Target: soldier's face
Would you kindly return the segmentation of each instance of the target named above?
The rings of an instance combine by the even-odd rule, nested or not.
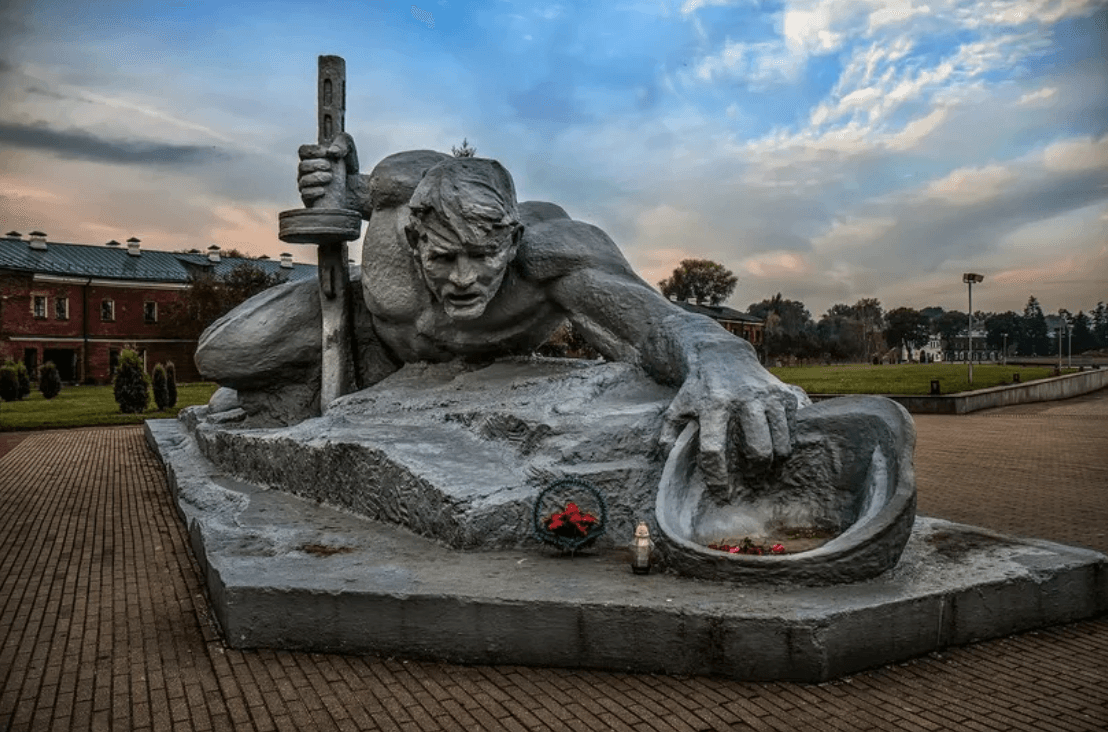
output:
[[[509,264],[515,256],[518,238],[513,231],[495,237],[487,237],[477,242],[460,242],[431,233],[421,234],[418,243],[418,254],[425,282],[435,298],[441,302],[447,315],[455,320],[472,320],[480,317],[501,286]]]

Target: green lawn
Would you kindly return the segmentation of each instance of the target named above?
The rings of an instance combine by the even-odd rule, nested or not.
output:
[[[114,399],[112,386],[65,386],[57,397],[51,400],[44,399],[40,391],[35,390],[21,401],[0,403],[0,431],[109,425],[137,424],[147,419],[174,418],[180,409],[188,406],[206,404],[217,387],[214,383],[199,382],[188,384],[178,384],[178,402],[176,407],[160,412],[154,408],[152,398],[148,410],[143,414],[122,414]]]
[[[930,393],[930,383],[933,378],[939,380],[942,394],[948,394],[970,390],[966,364],[932,364],[872,365],[852,364],[840,366],[778,367],[768,369],[784,382],[800,386],[810,393],[825,394],[875,394],[926,395]],[[973,390],[1012,383],[1013,373],[1020,373],[1021,383],[1052,376],[1052,367],[1030,367],[975,364]],[[1070,373],[1077,369],[1063,369],[1063,373]]]
[[[173,418],[183,407],[206,404],[217,387],[213,382],[178,384],[178,405],[161,413],[151,406],[143,415],[122,414],[114,400],[112,386],[66,386],[54,400],[45,400],[37,389],[21,401],[0,403],[0,431],[109,425],[136,424],[148,419]],[[939,379],[943,395],[969,390],[966,364],[915,364],[874,366],[853,364],[841,366],[777,367],[769,370],[785,382],[800,386],[810,393],[839,394],[930,394],[930,380]],[[974,389],[1012,383],[1012,374],[1019,373],[1023,382],[1044,378],[1052,375],[1052,368],[987,365],[974,365]],[[1076,370],[1064,369],[1064,374]]]

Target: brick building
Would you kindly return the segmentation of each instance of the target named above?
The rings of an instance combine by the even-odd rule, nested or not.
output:
[[[280,261],[220,257],[219,247],[211,246],[207,252],[177,253],[142,249],[138,238],[129,239],[124,246],[114,241],[101,246],[48,242],[44,233],[35,231],[26,240],[16,231],[0,237],[0,362],[9,358],[24,362],[32,374],[45,361],[53,361],[65,382],[104,383],[110,380],[121,350],[128,347],[142,355],[149,371],[156,364],[171,360],[176,364],[178,381],[187,382],[199,378],[193,360],[197,340],[173,315],[190,278],[206,272],[221,276],[247,261],[286,280],[315,277],[315,265],[294,264],[290,255],[282,255]]]

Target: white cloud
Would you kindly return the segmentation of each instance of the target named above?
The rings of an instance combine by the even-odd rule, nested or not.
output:
[[[997,165],[991,165],[979,168],[958,168],[943,178],[930,182],[925,191],[926,197],[956,206],[977,204],[994,199],[1004,194],[1009,185],[1015,181],[1018,176],[1008,167]]]
[[[1102,4],[1101,0],[1005,0],[1001,2],[972,2],[956,8],[955,16],[966,28],[976,28],[982,26],[1015,26],[1031,23],[1042,25],[1049,25],[1069,16],[1082,15]]]
[[[1034,92],[1030,92],[1022,95],[1017,102],[1018,105],[1027,106],[1036,106],[1051,99],[1056,96],[1057,89],[1052,87],[1044,87]]]
[[[739,264],[739,270],[754,278],[770,278],[804,276],[812,273],[813,269],[807,258],[799,253],[790,251],[767,251],[744,259]]]
[[[706,56],[697,63],[694,72],[701,81],[711,81],[720,77],[726,77],[744,80],[753,87],[762,88],[770,85],[795,80],[803,67],[805,56],[792,53],[778,41],[747,43],[727,41],[719,54]]]
[[[918,146],[921,141],[937,129],[946,119],[949,111],[947,107],[937,107],[924,117],[912,120],[905,125],[903,129],[884,138],[883,143],[888,149],[896,151],[905,151]]]
[[[1077,172],[1089,170],[1108,169],[1108,137],[1102,137],[1098,141],[1088,136],[1054,143],[1046,147],[1042,154],[1042,163],[1046,169],[1061,172]]]
[[[848,94],[841,99],[839,105],[840,110],[863,105],[875,99],[880,96],[880,91],[873,87],[867,87],[862,89],[858,89]]]
[[[869,15],[868,33],[872,34],[876,30],[885,26],[904,23],[916,15],[927,15],[933,12],[928,5],[918,5],[908,0],[887,0]]]
[[[820,252],[835,252],[863,247],[875,243],[897,223],[893,217],[855,217],[844,219],[836,219],[825,233],[812,238],[811,242],[814,249]]]
[[[681,7],[680,12],[684,15],[689,15],[702,7],[715,6],[721,6],[733,4],[733,0],[685,0]]]
[[[784,11],[782,19],[782,33],[786,44],[793,53],[806,55],[811,52],[828,52],[836,49],[843,41],[845,34],[831,30],[835,17],[830,3],[820,3],[812,10],[791,9]]]

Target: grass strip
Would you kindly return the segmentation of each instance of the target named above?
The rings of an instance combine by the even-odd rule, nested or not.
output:
[[[206,404],[219,385],[209,382],[197,382],[188,384],[178,384],[178,402],[175,407],[161,411],[154,408],[152,399],[146,412],[139,414],[122,414],[115,400],[112,386],[66,386],[53,400],[46,400],[37,389],[22,400],[0,403],[0,431],[46,429],[110,425],[138,424],[147,419],[175,418],[180,410],[189,406]]]
[[[1048,366],[1035,366],[1031,367],[975,364],[973,370],[974,378],[972,388],[968,381],[968,370],[966,364],[912,364],[890,365],[851,364],[836,366],[775,367],[768,369],[782,381],[799,386],[809,393],[830,394],[929,395],[931,380],[938,380],[942,394],[951,394],[999,386],[1013,383],[1013,375],[1019,373],[1021,383],[1047,378],[1053,375],[1053,368]],[[1078,369],[1063,369],[1063,373],[1073,373]]]

